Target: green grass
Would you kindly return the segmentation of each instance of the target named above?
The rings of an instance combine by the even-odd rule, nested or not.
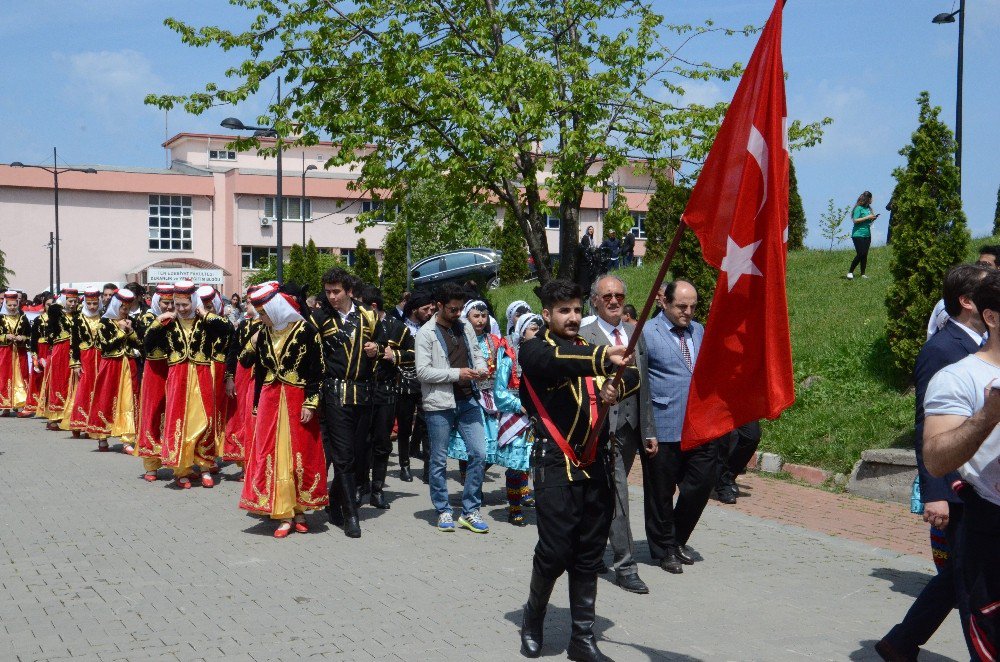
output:
[[[788,291],[797,402],[777,420],[765,423],[762,449],[782,454],[785,461],[822,467],[834,471],[849,472],[863,450],[895,446],[906,447],[912,443],[914,399],[911,390],[899,388],[900,379],[892,373],[885,333],[886,315],[884,297],[891,280],[888,271],[891,248],[874,248],[869,255],[869,279],[846,280],[844,276],[854,252],[850,250],[833,251],[803,250],[790,254],[788,264]],[[627,284],[630,302],[640,310],[659,265],[649,265],[620,272]],[[500,288],[490,296],[500,316],[512,300],[525,299],[537,310],[538,302],[532,290],[536,282]]]

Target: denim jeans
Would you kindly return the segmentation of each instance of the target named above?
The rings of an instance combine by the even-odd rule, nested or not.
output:
[[[462,500],[463,514],[468,514],[479,509],[482,501],[482,486],[485,469],[485,434],[480,405],[474,398],[456,401],[456,409],[436,411],[426,411],[424,415],[430,444],[429,485],[432,504],[439,513],[451,512],[446,474],[447,452],[451,431],[456,427],[465,443],[469,458]]]

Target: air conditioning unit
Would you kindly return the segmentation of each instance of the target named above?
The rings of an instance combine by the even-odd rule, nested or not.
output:
[[[275,223],[275,218],[265,216],[260,218],[260,227],[269,227]]]

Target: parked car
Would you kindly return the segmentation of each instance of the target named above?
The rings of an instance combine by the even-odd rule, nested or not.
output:
[[[502,254],[494,249],[480,247],[459,250],[432,256],[418,262],[410,269],[414,288],[424,286],[434,287],[445,282],[456,282],[462,284],[470,280],[475,281],[479,289],[483,291],[499,287],[499,272]]]

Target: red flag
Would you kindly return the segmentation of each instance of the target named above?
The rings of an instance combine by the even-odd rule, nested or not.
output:
[[[682,448],[694,448],[759,418],[774,418],[794,402],[794,391],[785,278],[788,226],[788,156],[784,78],[781,52],[782,0],[777,0],[725,117],[682,217],[697,235],[706,261],[721,271],[693,374],[682,436]]]

